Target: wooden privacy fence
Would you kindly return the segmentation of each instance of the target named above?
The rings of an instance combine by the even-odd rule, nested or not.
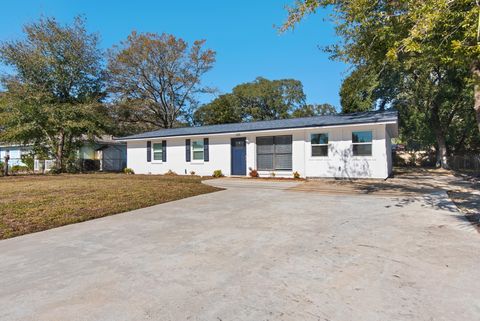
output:
[[[462,171],[467,171],[472,172],[476,174],[480,174],[480,155],[456,155],[449,157],[449,165],[452,169]]]

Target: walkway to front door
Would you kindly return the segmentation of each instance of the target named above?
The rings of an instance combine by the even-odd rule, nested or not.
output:
[[[231,175],[239,175],[246,176],[246,137],[240,138],[231,138]]]

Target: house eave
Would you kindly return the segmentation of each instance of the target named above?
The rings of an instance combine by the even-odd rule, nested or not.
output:
[[[373,126],[371,125],[389,125],[391,124],[399,126],[396,120],[390,120],[392,121],[370,122],[362,122],[347,124],[335,124],[319,126],[315,126],[287,127],[281,128],[254,130],[233,131],[229,131],[213,133],[200,133],[185,135],[161,135],[148,137],[132,138],[115,138],[115,140],[119,142],[138,141],[142,141],[159,139],[166,138],[177,138],[200,137],[209,137],[222,136],[233,135],[238,136],[251,133],[260,133],[258,134],[266,133],[288,131],[299,131],[309,129],[333,128],[344,127]]]

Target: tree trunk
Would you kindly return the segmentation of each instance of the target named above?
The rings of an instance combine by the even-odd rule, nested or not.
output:
[[[55,165],[57,172],[62,172],[63,170],[64,147],[65,143],[65,135],[63,131],[63,129],[60,134],[59,140],[56,153],[56,161]]]
[[[435,132],[435,134],[437,145],[437,149],[436,153],[437,157],[436,162],[436,167],[440,167],[445,169],[449,168],[448,164],[447,155],[447,149],[445,137],[443,133],[439,133]]]
[[[4,176],[8,176],[8,172],[9,160],[10,159],[9,155],[5,155],[4,158],[4,168],[2,169],[3,171]]]
[[[436,167],[440,167],[445,169],[449,168],[448,164],[447,153],[447,147],[445,134],[446,130],[443,127],[440,120],[439,110],[439,106],[435,104],[431,110],[431,115],[430,119],[432,128],[434,133],[437,145],[436,156]]]
[[[476,117],[478,129],[480,132],[480,67],[480,63],[476,63],[472,68],[472,72],[474,77],[474,109]]]

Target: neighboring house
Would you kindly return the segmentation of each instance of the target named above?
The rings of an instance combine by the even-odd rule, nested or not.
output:
[[[79,150],[78,158],[80,159],[99,160],[99,169],[103,171],[122,171],[126,166],[127,153],[126,148],[126,144],[119,141],[113,140],[112,136],[105,135],[98,138],[97,137],[93,143],[85,143]]]
[[[3,162],[6,155],[10,156],[9,157],[9,167],[17,165],[24,166],[25,164],[21,161],[21,156],[30,152],[30,147],[17,144],[6,144],[4,145],[0,145],[0,161]]]
[[[126,144],[118,141],[113,140],[112,136],[106,136],[106,135],[95,139],[94,142],[85,141],[85,143],[78,149],[78,159],[83,160],[90,160],[97,161],[96,169],[103,171],[122,171],[126,166]],[[21,155],[31,153],[33,147],[26,145],[20,145],[0,145],[0,153],[1,161],[3,161],[5,154],[9,154],[10,158],[9,162],[9,166],[20,165],[25,165],[21,160]],[[47,171],[54,167],[55,162],[51,159],[41,159],[35,158],[34,167],[34,172],[42,172]]]
[[[162,174],[171,170],[179,174],[187,174],[193,171],[199,175],[212,175],[214,170],[220,170],[227,176],[245,176],[249,174],[249,169],[255,169],[263,176],[292,177],[295,170],[303,177],[370,178],[387,178],[392,172],[391,139],[398,136],[398,115],[396,111],[371,112],[279,120],[169,129],[160,130],[119,138],[119,140],[127,143],[127,166],[140,174]]]

